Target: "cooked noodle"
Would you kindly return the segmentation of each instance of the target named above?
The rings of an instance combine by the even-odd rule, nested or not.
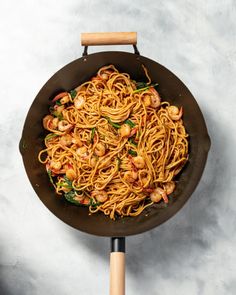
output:
[[[59,93],[53,100],[53,104],[50,109],[52,115],[47,115],[43,120],[44,128],[50,131],[45,140],[45,148],[39,152],[39,161],[46,165],[46,169],[58,195],[64,195],[67,200],[75,204],[88,206],[91,213],[101,211],[113,220],[118,216],[137,216],[148,206],[161,201],[168,202],[168,195],[172,193],[175,187],[174,177],[181,171],[188,158],[188,138],[182,119],[182,109],[161,100],[159,95],[152,84],[145,67],[143,67],[149,83],[139,83],[131,79],[127,73],[121,73],[111,64],[98,70],[97,75],[70,92]]]

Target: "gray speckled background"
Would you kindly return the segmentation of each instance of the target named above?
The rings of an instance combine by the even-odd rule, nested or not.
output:
[[[176,74],[189,88],[197,100],[205,117],[212,143],[207,165],[200,184],[190,200],[176,216],[158,228],[142,235],[127,238],[127,261],[126,286],[127,294],[150,294],[215,295],[236,294],[236,237],[235,233],[236,225],[235,193],[236,189],[236,159],[235,155],[236,137],[235,111],[236,107],[236,4],[235,0],[165,1],[121,1],[61,1],[31,0],[13,1],[1,0],[0,5],[0,97],[1,101],[0,130],[0,169],[0,295],[36,295],[107,294],[109,275],[109,239],[90,236],[72,229],[52,215],[37,198],[26,176],[18,149],[18,145],[24,120],[32,101],[41,87],[53,73],[63,66],[81,55],[80,32],[107,31],[138,31],[138,47],[142,55],[148,56],[164,65]],[[118,46],[118,50],[133,50],[128,46],[123,48]],[[105,48],[90,48],[91,53]]]

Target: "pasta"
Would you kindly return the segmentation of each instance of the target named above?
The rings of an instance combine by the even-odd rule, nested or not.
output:
[[[161,100],[160,96],[151,82],[147,69],[143,66],[148,82],[144,83],[133,81],[127,73],[120,73],[112,64],[99,69],[96,76],[69,92],[59,93],[52,101],[49,114],[43,118],[43,127],[50,132],[44,139],[45,148],[39,152],[38,158],[41,163],[45,165],[51,182],[57,194],[63,196],[69,201],[77,205],[83,205],[88,207],[91,214],[100,211],[112,219],[125,216],[137,216],[147,207],[162,201],[168,203],[168,197],[175,189],[175,177],[182,169],[188,158],[188,135],[182,121],[183,109]]]

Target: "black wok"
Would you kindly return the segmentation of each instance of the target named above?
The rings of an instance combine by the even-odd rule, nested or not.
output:
[[[61,69],[50,78],[42,88],[34,100],[28,112],[25,122],[20,143],[20,149],[28,177],[37,195],[50,211],[67,224],[79,230],[93,235],[113,237],[112,242],[112,252],[125,252],[125,236],[137,234],[147,231],[163,223],[179,211],[194,191],[202,175],[210,146],[210,140],[202,113],[195,99],[186,86],[170,71],[158,63],[139,54],[136,45],[136,33],[117,33],[103,34],[83,34],[83,44],[85,48],[83,57],[72,62]],[[149,207],[137,217],[126,217],[113,221],[101,213],[88,215],[88,209],[84,207],[79,207],[69,203],[62,198],[58,198],[53,190],[44,166],[38,162],[38,154],[44,145],[43,140],[46,134],[42,124],[42,118],[47,114],[51,99],[61,91],[68,91],[91,78],[101,66],[113,64],[121,71],[129,73],[132,78],[138,81],[145,81],[145,76],[142,67],[143,63],[148,70],[153,83],[159,82],[159,91],[162,98],[178,106],[183,106],[184,112],[184,123],[189,135],[190,154],[188,162],[179,176],[176,189],[173,194],[167,207],[161,204]],[[111,262],[111,268],[115,267],[116,274],[111,276],[111,294],[124,294],[124,260],[123,256],[117,261],[118,267]],[[109,52],[101,52],[87,55],[87,45],[100,45],[102,44],[134,44],[135,53],[113,51]],[[121,280],[116,279],[119,271]]]

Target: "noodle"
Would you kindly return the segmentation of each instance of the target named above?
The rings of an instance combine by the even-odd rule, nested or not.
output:
[[[175,189],[174,177],[181,171],[188,158],[188,138],[182,119],[182,109],[161,100],[159,95],[152,84],[146,68],[142,66],[149,83],[133,81],[127,73],[121,73],[112,65],[100,68],[95,77],[79,86],[75,90],[61,93],[54,98],[50,110],[51,114],[44,117],[42,126],[50,132],[45,138],[45,148],[39,152],[38,158],[41,163],[45,165],[51,181],[58,195],[62,195],[69,201],[75,204],[88,206],[91,214],[101,211],[113,220],[118,216],[137,216],[147,207],[155,203],[163,201],[168,204],[168,197]]]

